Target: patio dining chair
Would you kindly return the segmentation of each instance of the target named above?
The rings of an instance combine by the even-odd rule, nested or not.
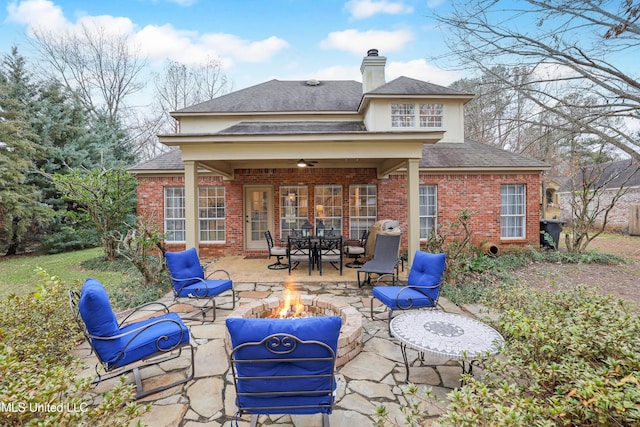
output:
[[[342,237],[320,237],[318,244],[316,248],[319,273],[322,276],[322,266],[323,262],[329,262],[342,276],[343,270],[343,242]]]
[[[267,242],[269,255],[269,260],[272,257],[276,257],[276,262],[267,266],[270,270],[277,270],[284,269],[288,268],[288,265],[281,262],[281,259],[287,257],[287,248],[282,246],[275,246],[273,238],[269,230],[264,232],[265,238]]]
[[[289,275],[293,269],[297,268],[300,263],[308,262],[308,271],[310,276],[315,262],[315,254],[314,252],[315,248],[310,237],[289,237],[288,239],[287,254]]]
[[[297,319],[229,318],[225,321],[231,339],[232,349],[230,355],[230,362],[236,393],[236,403],[238,411],[234,416],[234,420],[245,414],[251,414],[251,427],[256,426],[260,414],[293,414],[297,415],[322,414],[322,426],[329,427],[329,418],[335,402],[335,364],[338,341],[342,320],[338,315]]]
[[[388,235],[378,234],[376,238],[373,255],[372,259],[363,264],[357,273],[358,283],[358,288],[364,283],[370,283],[372,274],[385,277],[392,276],[392,282],[395,286],[398,276],[398,265],[400,261],[399,257],[400,235]]]
[[[74,318],[98,359],[95,370],[98,377],[91,382],[96,385],[101,381],[132,372],[136,385],[136,399],[188,382],[193,378],[195,369],[194,360],[194,349],[190,342],[190,332],[178,315],[169,311],[167,306],[158,302],[145,304],[134,309],[122,320],[118,322],[106,291],[100,282],[89,277],[85,282],[80,292],[69,290],[69,300]],[[191,361],[189,369],[184,377],[179,377],[173,382],[144,391],[140,369],[180,357],[183,349],[189,350]],[[136,321],[128,320],[139,314],[141,309],[147,310],[155,305],[160,309],[160,315]],[[101,375],[101,365],[106,373]]]
[[[416,251],[407,280],[407,284],[403,286],[374,286],[372,290],[371,307],[371,317],[374,321],[374,298],[382,302],[388,311],[388,324],[390,324],[394,311],[424,308],[437,309],[441,286],[441,281],[446,265],[446,253],[433,254],[421,251]]]
[[[345,266],[349,268],[360,268],[364,264],[361,260],[366,254],[366,244],[370,233],[368,230],[364,230],[359,240],[351,242],[350,244],[344,246],[344,253],[347,258],[353,259],[353,261],[346,264]]]
[[[166,263],[173,286],[174,301],[180,298],[201,299],[208,301],[203,305],[198,307],[201,317],[184,317],[190,320],[199,320],[203,322],[214,322],[216,318],[216,306],[215,297],[226,291],[231,290],[233,309],[236,304],[236,298],[231,278],[227,271],[218,269],[211,272],[205,276],[205,270],[200,261],[195,248],[191,248],[183,251],[165,253]],[[206,315],[211,309],[213,318],[208,319]],[[212,278],[215,274],[218,278]]]

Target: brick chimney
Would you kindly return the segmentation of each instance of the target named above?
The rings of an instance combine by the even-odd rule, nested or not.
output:
[[[363,84],[363,94],[372,91],[386,83],[385,78],[385,73],[386,57],[380,56],[379,57],[377,49],[371,49],[367,51],[367,56],[364,57],[360,68],[362,74]]]

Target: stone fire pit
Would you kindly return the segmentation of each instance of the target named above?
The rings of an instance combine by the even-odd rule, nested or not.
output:
[[[336,361],[336,367],[342,366],[360,353],[363,345],[362,341],[363,335],[361,314],[354,308],[349,305],[346,299],[330,295],[299,295],[299,299],[304,305],[305,314],[301,318],[312,316],[322,316],[333,315],[342,317],[342,325],[339,337]],[[230,313],[228,317],[245,318],[264,318],[273,317],[284,305],[284,299],[279,297],[270,297],[242,305]],[[230,340],[227,335],[227,346],[230,346]]]

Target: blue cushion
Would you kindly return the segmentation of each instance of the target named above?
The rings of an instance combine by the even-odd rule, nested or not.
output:
[[[162,351],[169,351],[178,346],[189,342],[189,331],[177,313],[167,313],[167,314],[132,323],[125,326],[120,330],[120,334],[126,334],[112,344],[112,350],[118,350],[110,353],[107,359],[102,361],[107,362],[109,369],[120,367],[152,356]],[[122,357],[118,358],[122,349],[123,351]]]
[[[195,297],[199,298],[212,297],[232,288],[232,281],[227,279],[221,279],[219,280],[206,280],[184,286],[180,285],[176,287],[176,295],[179,297]]]
[[[372,291],[373,297],[375,297],[392,310],[418,308],[433,307],[435,306],[434,302],[435,298],[432,298],[425,293],[411,288],[407,288],[403,286],[375,286]]]
[[[167,266],[173,278],[178,279],[194,279],[192,280],[187,280],[173,281],[173,284],[176,289],[180,289],[181,287],[199,283],[200,279],[204,279],[204,271],[201,265],[197,252],[195,248],[191,248],[187,250],[176,252],[166,252],[165,255]]]
[[[282,376],[318,374],[327,374],[327,377],[273,380],[238,380],[238,392],[269,392],[264,396],[240,396],[237,403],[240,410],[249,407],[260,408],[247,411],[252,413],[291,414],[306,414],[322,412],[329,413],[333,397],[331,392],[292,395],[279,395],[279,392],[331,390],[335,387],[335,380],[330,375],[333,371],[333,361],[316,361],[314,362],[289,362],[285,363],[271,362],[236,364],[236,371],[239,377],[256,376]],[[296,336],[300,340],[313,340],[325,343],[336,353],[342,319],[336,316],[325,316],[300,319],[260,319],[228,318],[226,321],[233,347],[250,342],[260,342],[269,335],[285,333]],[[283,358],[326,357],[331,354],[324,348],[317,346],[304,346],[300,345],[291,352],[280,356],[269,351],[263,346],[252,346],[237,350],[235,354],[235,359],[274,359]],[[328,405],[325,409],[296,407],[307,405]],[[285,345],[275,348],[279,351]]]
[[[119,327],[117,319],[112,309],[110,301],[106,291],[100,282],[92,278],[88,278],[82,287],[80,299],[78,306],[79,311],[89,334],[104,337],[116,335],[119,333]]]
[[[406,285],[417,287],[433,287],[439,284],[445,269],[446,261],[446,254],[433,254],[421,251],[416,251]],[[416,289],[433,299],[437,299],[439,292],[439,288],[423,289]]]

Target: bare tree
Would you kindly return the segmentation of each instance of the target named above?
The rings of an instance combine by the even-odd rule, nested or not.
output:
[[[143,88],[144,84],[138,80],[146,62],[140,58],[138,50],[133,45],[126,34],[115,34],[102,27],[83,25],[76,29],[63,32],[55,32],[40,30],[34,32],[33,43],[38,52],[43,65],[43,70],[56,79],[61,81],[67,88],[76,92],[87,109],[92,112],[104,112],[112,123],[116,123],[125,105],[126,99]]]
[[[450,27],[448,43],[451,50],[462,62],[491,75],[520,92],[537,111],[546,111],[555,118],[549,122],[549,128],[570,134],[577,131],[584,136],[601,140],[636,159],[640,159],[640,139],[634,130],[640,123],[640,80],[632,73],[638,70],[630,65],[628,69],[616,64],[627,54],[632,56],[640,43],[640,28],[637,17],[637,3],[627,1],[623,4],[609,0],[528,0],[516,3],[490,0],[454,3],[454,11],[450,16],[437,18]],[[533,78],[528,81],[508,79],[493,71],[499,65],[536,70]],[[590,94],[587,98],[573,94]]]

